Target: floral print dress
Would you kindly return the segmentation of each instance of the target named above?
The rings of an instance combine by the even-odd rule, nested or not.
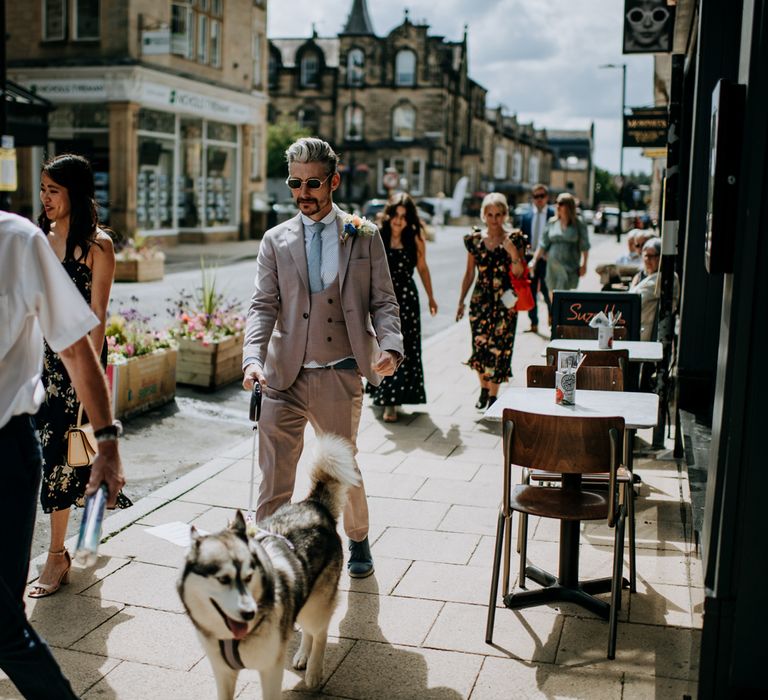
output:
[[[85,487],[90,477],[90,467],[73,468],[67,465],[67,430],[76,426],[79,403],[73,386],[60,357],[45,343],[44,363],[42,380],[45,388],[45,399],[36,417],[43,453],[43,477],[40,497],[43,512],[48,513],[69,508],[73,505],[83,506]],[[86,301],[90,306],[91,298],[92,272],[85,263],[67,259],[61,263]],[[132,502],[121,492],[118,497],[117,506],[123,508],[130,506]],[[102,366],[106,366],[107,347],[105,342],[101,355]]]
[[[373,404],[377,406],[396,406],[404,404],[426,404],[421,348],[421,328],[419,295],[413,276],[415,265],[415,250],[411,252],[403,248],[395,249],[390,248],[386,252],[394,290],[399,306],[399,313],[404,346],[404,359],[393,376],[383,378],[379,387],[372,387],[370,391],[373,397]]]
[[[517,321],[517,311],[506,307],[501,300],[502,293],[512,287],[509,275],[511,258],[501,244],[493,250],[487,249],[480,231],[464,236],[464,243],[467,250],[474,258],[477,271],[477,276],[469,304],[469,317],[472,335],[472,354],[466,364],[481,374],[487,381],[497,384],[507,381],[512,375],[511,364]]]

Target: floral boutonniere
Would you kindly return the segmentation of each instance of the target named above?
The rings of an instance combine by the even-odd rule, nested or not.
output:
[[[342,220],[343,225],[340,240],[343,245],[350,236],[364,237],[370,237],[374,235],[377,230],[375,224],[366,218],[351,214],[345,214]]]

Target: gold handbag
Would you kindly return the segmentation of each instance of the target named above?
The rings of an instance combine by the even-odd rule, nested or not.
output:
[[[82,424],[83,408],[81,403],[78,412],[76,427],[72,428],[67,431],[67,464],[71,467],[83,467],[90,466],[92,463],[97,451],[97,442],[94,436],[93,429],[90,423]]]

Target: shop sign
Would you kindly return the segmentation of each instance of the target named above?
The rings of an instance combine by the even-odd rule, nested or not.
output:
[[[227,100],[181,89],[152,83],[144,83],[142,87],[141,102],[149,106],[172,108],[177,112],[202,116],[208,118],[237,123],[248,123],[255,119],[254,110],[244,105]]]
[[[171,39],[170,28],[155,30],[146,30],[141,32],[141,50],[143,55],[162,55],[170,53]]]
[[[667,136],[668,120],[666,107],[655,108],[632,108],[632,114],[624,116],[623,147],[639,147],[644,148],[665,147],[667,143]]]
[[[107,96],[106,82],[101,79],[83,79],[69,80],[43,79],[28,83],[26,87],[34,94],[54,102],[81,101],[92,101],[105,100]]]

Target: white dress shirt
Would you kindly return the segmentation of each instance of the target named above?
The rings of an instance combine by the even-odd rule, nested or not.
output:
[[[28,220],[13,214],[0,211],[0,427],[4,426],[14,415],[36,412],[45,396],[41,379],[43,362],[43,336],[55,352],[60,352],[87,334],[99,322],[57,258],[42,232]]]

